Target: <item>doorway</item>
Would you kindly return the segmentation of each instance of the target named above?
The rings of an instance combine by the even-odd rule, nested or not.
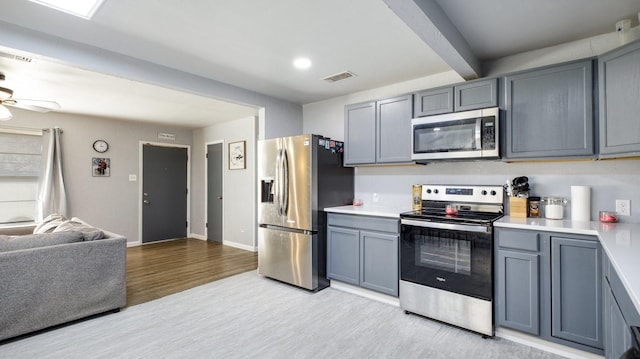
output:
[[[142,236],[142,244],[170,239],[187,237],[188,229],[188,164],[189,146],[176,146],[163,144],[142,143],[142,150]]]
[[[206,166],[207,206],[206,204],[207,212],[206,224],[207,240],[211,241],[222,242],[223,236],[223,172],[224,168],[223,159],[223,141],[218,141],[207,144],[206,155]]]

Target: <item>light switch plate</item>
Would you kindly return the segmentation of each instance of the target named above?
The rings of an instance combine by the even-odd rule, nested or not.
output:
[[[134,174],[130,174],[129,177],[129,181],[137,181],[137,176]]]

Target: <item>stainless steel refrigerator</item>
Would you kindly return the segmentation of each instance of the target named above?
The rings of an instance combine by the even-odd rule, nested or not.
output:
[[[258,273],[265,276],[310,290],[319,290],[328,286],[329,282],[326,276],[326,214],[323,208],[348,204],[352,202],[354,193],[353,168],[343,167],[342,143],[311,134],[259,141],[258,148],[258,175],[260,195],[258,213]]]

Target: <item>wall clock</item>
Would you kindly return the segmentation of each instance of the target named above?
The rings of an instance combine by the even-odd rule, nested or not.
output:
[[[104,140],[96,140],[93,144],[93,148],[96,152],[103,153],[107,151],[109,147],[108,143]]]

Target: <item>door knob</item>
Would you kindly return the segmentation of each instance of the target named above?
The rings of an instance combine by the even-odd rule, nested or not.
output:
[[[222,200],[223,198],[220,194],[217,198],[217,199]]]
[[[150,201],[149,201],[145,199],[144,201],[143,199],[143,203],[146,204],[150,204]]]

